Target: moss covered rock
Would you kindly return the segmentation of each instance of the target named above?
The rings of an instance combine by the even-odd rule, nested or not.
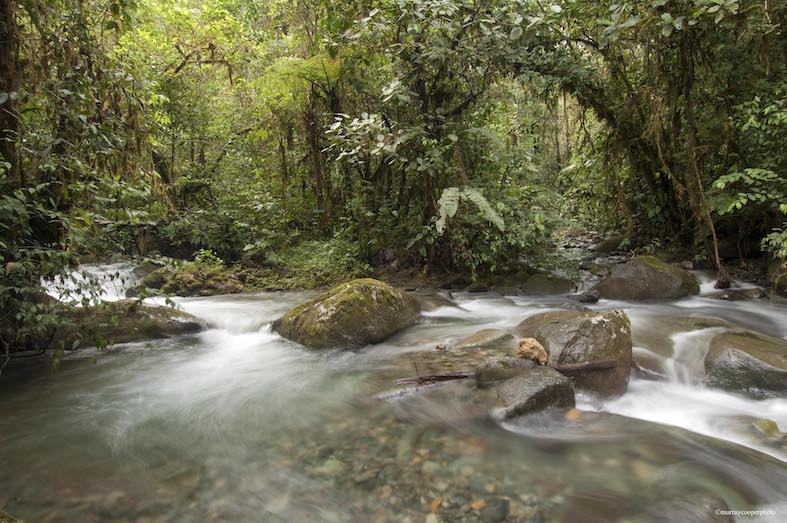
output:
[[[602,241],[595,245],[593,249],[594,251],[602,253],[609,253],[618,250],[623,241],[626,239],[626,235],[621,234]]]
[[[548,295],[561,294],[567,294],[573,292],[575,286],[573,281],[548,274],[534,274],[528,278],[521,288],[524,293],[533,294],[544,294]]]
[[[116,302],[106,302],[92,307],[78,307],[64,313],[71,319],[69,323],[60,327],[50,343],[50,348],[58,348],[63,341],[65,349],[71,349],[77,341],[80,346],[106,345],[164,338],[198,332],[208,328],[205,322],[185,312],[167,306],[146,306],[134,300],[123,300]]]
[[[758,333],[746,331],[747,332],[731,332],[718,335],[711,340],[710,348],[705,360],[706,377],[704,381],[707,385],[734,392],[739,392],[758,398],[770,395],[783,395],[787,393],[787,340],[766,336]]]
[[[700,288],[698,280],[688,271],[672,266],[652,256],[638,256],[617,269],[607,278],[595,285],[593,289],[597,291],[602,298],[609,299],[635,300],[674,299],[699,294]]]
[[[340,348],[359,348],[372,343],[378,343],[414,323],[421,310],[418,300],[404,292],[380,281],[368,278],[355,280],[339,285],[324,294],[294,308],[273,323],[273,329],[284,337],[313,349]]]
[[[243,292],[244,284],[238,279],[236,275],[222,266],[204,264],[188,263],[180,267],[166,267],[155,270],[141,280],[141,285],[147,288],[160,290],[167,295],[178,296],[209,296],[223,294],[233,294]]]
[[[536,339],[546,349],[549,364],[566,364],[598,362],[612,360],[617,363],[613,369],[589,370],[572,375],[572,379],[576,387],[604,396],[615,396],[623,394],[627,389],[632,359],[632,346],[630,321],[623,311],[602,312],[582,311],[556,311],[539,314],[528,318],[519,324],[517,331],[520,336]]]

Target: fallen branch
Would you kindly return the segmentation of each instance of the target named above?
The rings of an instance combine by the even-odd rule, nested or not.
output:
[[[432,383],[464,379],[473,378],[475,374],[474,372],[454,372],[456,373],[439,374],[398,379],[394,383],[398,385],[407,384],[417,384]]]
[[[374,400],[381,401],[386,401],[396,399],[410,394],[417,393],[429,390],[448,384],[451,380],[445,380],[443,381],[438,381],[430,382],[420,386],[410,387],[388,391],[379,394],[374,396]],[[454,379],[460,379],[459,377]]]

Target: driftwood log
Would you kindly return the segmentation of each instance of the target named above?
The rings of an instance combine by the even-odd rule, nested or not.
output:
[[[476,377],[474,372],[465,371],[441,374],[437,374],[398,379],[393,382],[397,385],[417,385],[417,386],[390,391],[377,395],[374,399],[381,400],[388,400],[434,388],[448,382],[457,380],[470,379]],[[606,370],[614,368],[617,363],[615,360],[601,360],[603,361],[581,363],[561,364],[547,364],[546,366],[551,368],[565,375],[570,375],[585,371]]]
[[[570,375],[586,371],[595,370],[606,370],[614,368],[617,363],[615,360],[601,360],[603,361],[581,363],[561,364],[547,364],[546,366],[566,375]],[[473,378],[476,373],[466,371],[441,374],[437,374],[398,379],[394,383],[398,385],[409,384],[420,384]]]

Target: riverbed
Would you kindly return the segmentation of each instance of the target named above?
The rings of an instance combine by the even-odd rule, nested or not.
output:
[[[594,310],[624,309],[631,319],[636,351],[650,350],[636,344],[646,333],[672,348],[661,364],[667,381],[651,381],[632,377],[626,394],[610,401],[578,396],[578,413],[531,415],[503,425],[493,422],[470,380],[383,401],[374,397],[395,387],[392,380],[421,373],[469,370],[495,349],[451,349],[456,342],[484,328],[511,328],[532,314],[564,308],[567,298],[454,293],[454,304],[425,312],[416,325],[383,343],[355,351],[310,352],[272,332],[269,324],[289,308],[315,295],[306,291],[174,299],[178,307],[207,321],[212,328],[197,335],[116,346],[102,351],[87,349],[68,354],[54,373],[40,360],[14,360],[0,380],[0,508],[29,521],[430,521],[654,521],[661,517],[685,521],[720,502],[734,510],[762,510],[756,521],[785,521],[787,514],[787,450],[758,441],[747,428],[754,419],[767,418],[787,429],[787,398],[754,399],[702,387],[702,361],[711,337],[724,327],[673,330],[665,318],[712,317],[773,336],[787,337],[787,305],[772,300],[728,301],[714,299],[709,278],[701,275],[702,295],[674,302],[642,303],[603,301],[588,307]],[[122,297],[122,290],[107,289],[105,298]]]

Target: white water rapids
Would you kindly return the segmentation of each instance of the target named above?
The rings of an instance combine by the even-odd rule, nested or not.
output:
[[[559,308],[564,297],[502,297],[491,294],[456,294],[457,306],[426,312],[418,324],[384,343],[355,352],[309,352],[271,332],[270,321],[316,293],[289,292],[174,299],[178,307],[208,321],[212,329],[194,336],[130,344],[105,351],[81,350],[65,358],[55,373],[33,363],[12,368],[0,381],[0,505],[33,521],[138,521],[251,520],[296,521],[422,521],[438,496],[445,522],[459,514],[480,515],[478,500],[509,500],[511,521],[545,521],[608,521],[697,491],[710,492],[734,508],[765,508],[778,512],[772,521],[782,521],[787,490],[787,452],[760,442],[747,431],[752,419],[768,418],[787,430],[787,399],[757,400],[702,387],[703,361],[710,340],[722,327],[664,331],[664,317],[710,316],[773,336],[787,337],[787,306],[766,300],[730,302],[700,296],[672,303],[599,302],[593,310],[625,309],[635,334],[649,332],[668,355],[654,353],[668,381],[631,380],[627,394],[607,402],[578,398],[578,407],[592,417],[577,430],[559,421],[535,418],[503,431],[475,413],[461,384],[436,397],[428,395],[388,405],[363,400],[391,385],[392,378],[415,374],[410,359],[427,362],[436,345],[449,345],[481,329],[513,327],[529,315]],[[87,267],[96,275],[121,272],[133,283],[133,266]],[[111,283],[101,293],[106,300],[122,297],[125,292]],[[593,419],[594,412],[621,416]]]

